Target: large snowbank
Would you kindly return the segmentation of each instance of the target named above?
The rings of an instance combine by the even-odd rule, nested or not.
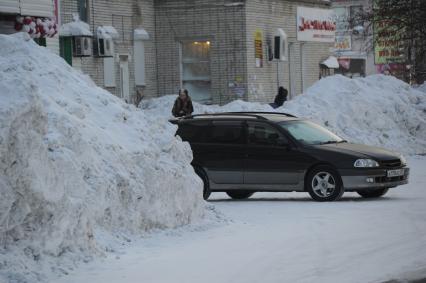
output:
[[[34,43],[21,33],[13,36],[0,35],[0,173],[0,282],[30,282],[38,280],[45,281],[42,274],[68,270],[72,265],[72,260],[85,260],[92,255],[110,249],[111,238],[123,239],[153,228],[176,227],[200,218],[204,212],[204,202],[202,198],[202,184],[190,165],[192,154],[188,144],[180,142],[174,135],[176,128],[165,120],[159,120],[126,103],[95,85],[90,79],[68,65],[59,57]]]
[[[320,80],[307,90],[305,94],[299,95],[294,99],[285,103],[283,107],[276,109],[271,108],[268,104],[250,103],[242,101],[235,101],[223,106],[212,105],[208,106],[194,103],[195,113],[206,113],[236,111],[279,111],[294,114],[299,117],[306,117],[323,125],[344,138],[352,142],[381,146],[408,154],[426,153],[426,94],[412,88],[407,84],[391,76],[375,75],[364,78],[351,79],[338,75]],[[151,116],[157,116],[170,117],[170,111],[176,96],[167,96],[159,98],[143,101],[140,106]]]
[[[416,86],[417,91],[418,90],[426,93],[426,82],[423,83],[423,84]]]

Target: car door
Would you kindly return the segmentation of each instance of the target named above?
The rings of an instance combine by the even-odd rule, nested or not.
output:
[[[204,142],[195,144],[193,150],[196,154],[194,158],[207,172],[210,181],[216,184],[243,184],[243,166],[244,162],[246,141],[244,137],[244,127],[242,121],[235,121],[212,121],[208,129],[206,129]]]
[[[249,121],[247,124],[247,136],[248,140],[247,149],[247,153],[245,161],[244,184],[255,185],[253,184],[266,185],[297,185],[303,178],[303,174],[309,162],[309,158],[303,153],[299,152],[295,146],[292,146],[290,142],[284,134],[276,128],[269,124],[263,122]]]

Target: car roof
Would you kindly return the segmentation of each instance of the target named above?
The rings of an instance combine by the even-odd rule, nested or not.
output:
[[[225,112],[221,113],[198,114],[189,116],[176,119],[174,122],[181,121],[209,120],[213,121],[234,119],[237,120],[241,119],[242,120],[258,120],[278,122],[284,121],[301,120],[295,116],[287,113],[277,112]]]

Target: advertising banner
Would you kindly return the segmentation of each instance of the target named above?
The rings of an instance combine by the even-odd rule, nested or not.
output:
[[[392,27],[390,22],[385,21],[379,21],[374,23],[374,52],[375,64],[403,63],[405,60],[403,52],[403,47],[401,39],[401,32]]]
[[[263,67],[263,41],[262,43],[263,37],[262,30],[258,29],[257,28],[254,36],[255,40],[254,39],[255,47],[255,51],[256,67]]]
[[[335,47],[334,45],[335,51],[346,51],[351,50],[351,36],[336,36],[335,39]]]
[[[403,41],[401,41],[404,31],[402,30],[398,30],[396,26],[389,20],[379,20],[376,18],[373,23],[374,37],[374,54],[375,64],[403,63],[405,59],[403,52],[404,50]],[[377,1],[376,0],[372,3],[377,10]]]
[[[335,38],[336,24],[334,12],[332,9],[324,9],[301,7],[297,7],[297,40],[300,41],[328,42],[333,43],[335,42]]]

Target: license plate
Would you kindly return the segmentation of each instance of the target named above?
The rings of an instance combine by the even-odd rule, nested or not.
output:
[[[404,175],[404,169],[397,169],[393,170],[388,170],[387,173],[387,177],[391,177],[402,176]]]

